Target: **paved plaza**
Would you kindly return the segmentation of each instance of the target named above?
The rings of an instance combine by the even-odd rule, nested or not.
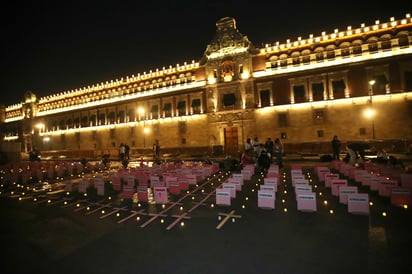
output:
[[[127,199],[107,185],[104,194],[69,192],[56,189],[30,191],[24,188],[3,185],[0,198],[1,238],[1,273],[106,273],[115,274],[150,273],[372,273],[412,273],[412,216],[410,208],[394,205],[389,199],[349,178],[350,186],[357,186],[360,192],[368,194],[370,203],[368,214],[356,214],[348,212],[348,205],[341,202],[317,175],[315,168],[320,165],[330,168],[336,173],[328,163],[305,161],[298,163],[288,163],[279,172],[280,178],[276,191],[274,208],[259,208],[258,192],[267,174],[256,172],[241,187],[230,200],[230,205],[217,204],[216,190],[237,172],[226,171],[221,169],[206,177],[177,195],[168,194],[166,203],[136,201],[136,197]],[[298,209],[297,196],[291,178],[291,165],[299,166],[316,194],[316,211]],[[65,184],[66,179],[53,183],[57,186]],[[107,182],[108,171],[100,172]]]

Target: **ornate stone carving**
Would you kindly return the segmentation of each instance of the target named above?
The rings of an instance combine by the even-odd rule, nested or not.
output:
[[[236,22],[234,18],[228,17],[224,17],[216,23],[217,30],[215,35],[205,51],[204,56],[208,59],[214,56],[221,57],[227,55],[239,53],[247,51],[251,53],[256,52],[256,49],[246,36],[240,33],[236,27]]]

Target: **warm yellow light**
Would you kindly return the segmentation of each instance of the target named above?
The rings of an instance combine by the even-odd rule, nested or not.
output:
[[[387,216],[387,213],[386,212],[382,212],[382,216],[385,217]]]
[[[212,77],[209,77],[208,80],[208,84],[215,84],[216,82],[216,78]]]
[[[375,112],[373,109],[366,109],[364,115],[365,113],[365,117],[370,118],[374,116]]]

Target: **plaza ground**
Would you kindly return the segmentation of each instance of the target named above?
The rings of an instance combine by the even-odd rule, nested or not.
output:
[[[368,193],[373,204],[368,215],[348,214],[347,206],[341,203],[315,176],[314,166],[320,164],[329,165],[315,160],[306,159],[292,162],[301,165],[305,174],[310,174],[318,195],[316,212],[304,212],[297,210],[296,201],[290,181],[290,162],[280,171],[286,175],[285,182],[279,186],[276,196],[275,210],[258,208],[256,191],[262,177],[259,173],[247,181],[230,206],[210,206],[215,202],[212,197],[188,215],[190,219],[183,219],[184,225],[179,224],[170,229],[166,229],[177,217],[171,213],[157,219],[146,226],[141,225],[151,217],[132,218],[122,223],[117,223],[124,215],[101,218],[101,211],[90,214],[85,210],[76,211],[76,206],[64,207],[60,204],[35,203],[30,199],[21,200],[4,195],[0,196],[0,211],[1,273],[97,273],[101,274],[162,273],[359,273],[412,273],[412,210],[392,205],[388,198],[360,186],[360,191]],[[130,211],[161,212],[159,205],[144,205],[140,208],[137,203],[114,200],[112,208],[126,206]],[[185,209],[193,207],[194,201],[201,201],[209,189],[204,192],[180,204]],[[230,218],[221,228],[217,228],[225,214],[232,212],[240,218]]]

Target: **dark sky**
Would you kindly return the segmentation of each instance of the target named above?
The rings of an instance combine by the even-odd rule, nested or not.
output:
[[[306,38],[309,34],[320,35],[321,31],[332,32],[335,28],[344,29],[350,24],[354,29],[362,23],[371,24],[376,20],[389,21],[389,17],[403,18],[406,13],[412,13],[412,1],[402,0],[394,0],[379,4],[378,1],[275,1],[218,1],[214,0],[150,1],[106,0],[76,1],[10,1],[1,7],[1,23],[0,104],[9,105],[21,102],[25,92],[30,90],[36,93],[39,97],[116,79],[151,70],[200,59],[207,45],[212,39],[216,29],[215,23],[221,18],[227,16],[235,18],[240,32],[245,35],[257,46],[267,43],[284,42],[289,38],[293,41],[299,36]]]

